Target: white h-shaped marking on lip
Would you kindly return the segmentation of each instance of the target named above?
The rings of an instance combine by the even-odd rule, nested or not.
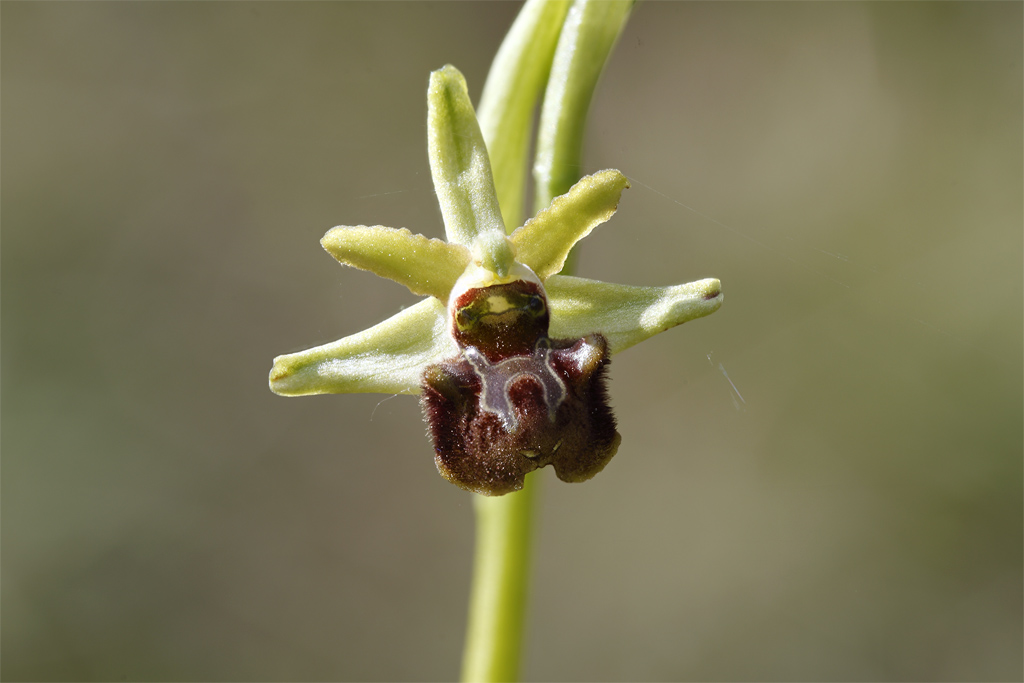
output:
[[[541,340],[530,356],[514,356],[493,364],[476,348],[469,345],[464,351],[464,356],[470,363],[481,381],[480,405],[482,409],[498,416],[507,431],[511,432],[517,428],[517,420],[509,395],[509,387],[517,379],[523,376],[530,376],[537,380],[541,385],[549,419],[553,421],[558,408],[566,397],[566,388],[563,381],[555,373],[549,361],[551,350],[545,340]]]

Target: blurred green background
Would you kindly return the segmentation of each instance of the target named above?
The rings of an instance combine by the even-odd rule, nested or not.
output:
[[[525,676],[545,680],[1021,680],[1022,672],[1022,473],[1024,296],[1022,292],[1022,5],[1018,3],[648,3],[636,7],[591,108],[584,173],[615,166],[635,180],[614,219],[584,241],[578,274],[616,282],[662,285],[718,276],[726,294],[723,309],[616,357],[610,376],[623,445],[608,469],[586,485],[565,485],[544,471]],[[458,676],[474,525],[470,496],[438,477],[415,399],[372,395],[282,399],[266,388],[272,356],[357,332],[417,300],[400,286],[335,264],[317,241],[334,224],[382,224],[442,235],[424,147],[428,71],[453,62],[478,96],[495,50],[519,8],[516,3],[91,3],[2,3],[2,677],[7,680],[444,680]]]

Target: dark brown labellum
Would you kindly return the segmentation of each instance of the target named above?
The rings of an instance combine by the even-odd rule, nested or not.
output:
[[[535,282],[517,281],[506,284],[467,290],[453,302],[452,332],[462,352],[459,356],[427,367],[424,373],[422,403],[435,449],[435,461],[441,474],[460,487],[486,495],[499,495],[520,489],[528,472],[551,464],[561,480],[573,482],[589,479],[602,469],[616,452],[620,440],[607,398],[605,374],[610,357],[605,337],[597,333],[578,339],[548,339],[548,313],[543,291]]]

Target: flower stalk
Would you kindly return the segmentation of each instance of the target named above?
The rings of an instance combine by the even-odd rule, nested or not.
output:
[[[534,509],[539,481],[529,475],[521,491],[499,497],[473,496],[476,519],[476,543],[470,599],[470,610],[462,663],[462,680],[467,682],[484,681],[514,681],[519,679],[526,612],[529,591]]]

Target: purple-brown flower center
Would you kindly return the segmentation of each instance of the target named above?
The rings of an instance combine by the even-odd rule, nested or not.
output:
[[[451,332],[460,349],[475,348],[492,363],[498,363],[514,356],[526,356],[534,354],[538,341],[548,339],[549,316],[546,298],[542,289],[538,284],[524,280],[518,280],[510,283],[468,289],[452,302],[451,317]]]

